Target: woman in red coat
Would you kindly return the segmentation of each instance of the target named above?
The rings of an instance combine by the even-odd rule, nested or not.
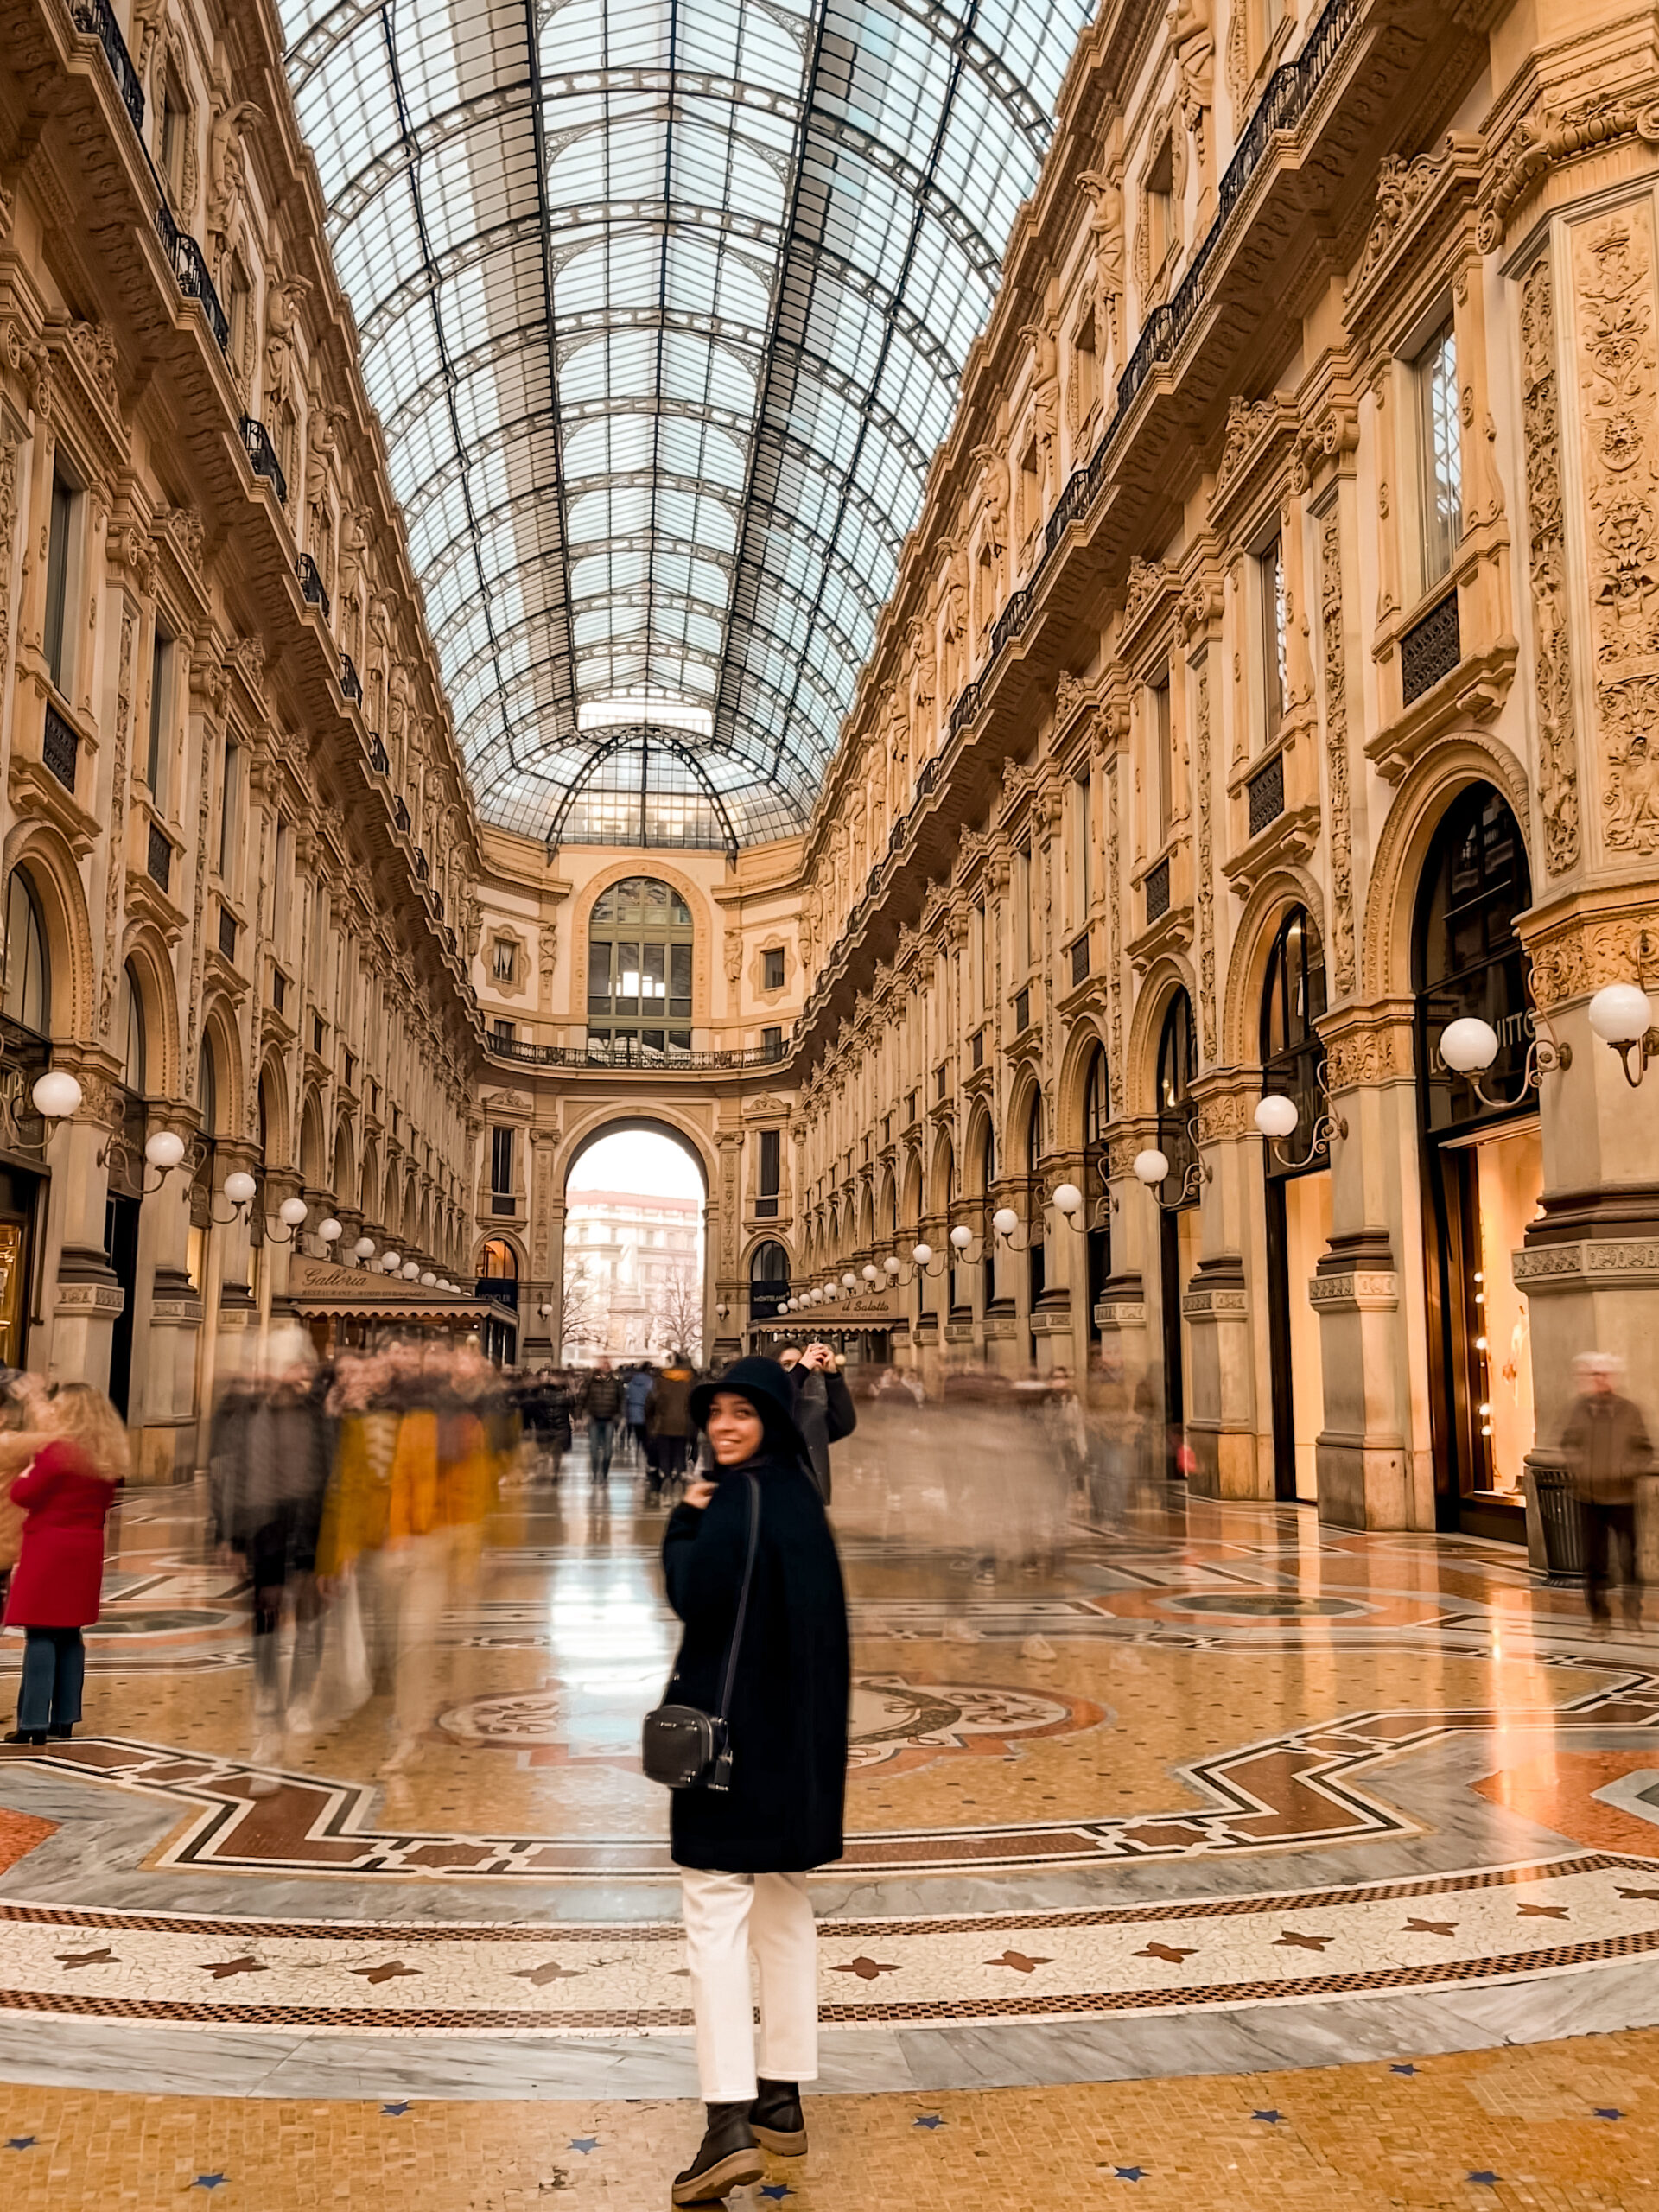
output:
[[[127,1470],[125,1429],[107,1398],[88,1383],[63,1384],[40,1408],[40,1449],[10,1489],[12,1502],[26,1510],[20,1557],[7,1596],[3,1625],[25,1629],[27,1640],[18,1700],[17,1726],[4,1740],[43,1745],[48,1736],[67,1740],[79,1719],[86,1662],[81,1630],[99,1618],[104,1559],[104,1529],[117,1481]]]

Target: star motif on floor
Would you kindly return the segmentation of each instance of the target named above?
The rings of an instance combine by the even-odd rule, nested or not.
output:
[[[1455,1932],[1459,1923],[1455,1922],[1439,1922],[1416,1917],[1409,1917],[1404,1925],[1405,1932],[1427,1932],[1440,1935],[1450,1935]]]
[[[117,1955],[111,1949],[105,1948],[92,1951],[57,1955],[57,1962],[72,1970],[83,1967],[120,1962]]]
[[[1281,2124],[1284,2116],[1277,2109],[1253,2110],[1251,2116],[1253,2120],[1271,2125]]]
[[[917,2117],[912,2123],[915,2127],[935,2131],[947,2124],[940,2116],[932,2114]]]
[[[383,2115],[398,2117],[406,2115],[411,2109],[410,2101],[397,2101],[381,2104],[380,2111]]]
[[[882,1974],[895,1973],[900,1970],[897,1965],[880,1962],[865,1956],[861,1956],[848,1963],[833,1967],[830,1971],[856,1975],[862,1981],[874,1981]]]
[[[203,2189],[210,2191],[227,2183],[228,2177],[220,2171],[217,2173],[197,2175],[190,2184],[193,2189]]]
[[[1115,2178],[1137,2183],[1144,2177],[1146,2170],[1136,2165],[1126,2166],[1116,2166],[1113,2171]]]
[[[1310,1936],[1287,1929],[1275,1941],[1276,1947],[1296,1948],[1321,1953],[1334,1938],[1331,1936]]]
[[[1618,2121],[1625,2116],[1621,2109],[1614,2107],[1599,2107],[1594,2109],[1593,2117],[1608,2121]]]
[[[1469,2183],[1495,2189],[1500,2178],[1497,2173],[1491,2170],[1481,2170],[1469,2172],[1465,2177]]]
[[[564,1968],[554,1961],[549,1961],[530,1969],[512,1970],[512,1978],[529,1979],[538,1988],[558,1980],[569,1978],[581,1978],[582,1970]]]
[[[1173,1946],[1154,1940],[1133,1955],[1156,1959],[1178,1965],[1196,1954],[1194,1949]]]
[[[1564,1906],[1545,1905],[1522,1903],[1518,1904],[1516,1909],[1519,1916],[1524,1916],[1544,1917],[1564,1921],[1570,1918],[1569,1910]]]
[[[352,1969],[353,1974],[377,1986],[394,1979],[415,1977],[421,1970],[407,1967],[398,1960],[373,1967]]]
[[[761,2198],[779,2203],[794,2193],[786,2184],[763,2185],[757,2193]]]
[[[24,2151],[35,2145],[37,2139],[31,2135],[8,2139],[4,2146],[7,2150],[17,2152]]]
[[[216,1981],[242,1974],[268,1971],[268,1967],[251,1955],[245,1955],[228,1961],[204,1963],[200,1969],[211,1974]]]
[[[568,2148],[585,2155],[591,2153],[599,2145],[601,2138],[591,2136],[569,2139]]]
[[[1396,2063],[1390,2066],[1390,2072],[1396,2075],[1406,2077],[1415,2077],[1419,2071],[1415,2065],[1408,2063]]]
[[[1052,1962],[1051,1959],[1039,1955],[1029,1956],[1015,1949],[1009,1948],[997,1957],[982,1962],[988,1966],[1007,1967],[1023,1974],[1029,1974],[1040,1965]]]

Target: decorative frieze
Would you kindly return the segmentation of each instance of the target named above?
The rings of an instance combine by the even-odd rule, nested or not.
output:
[[[1578,773],[1573,711],[1552,264],[1548,251],[1529,269],[1522,283],[1520,321],[1522,378],[1522,418],[1529,537],[1535,686],[1538,717],[1540,801],[1543,818],[1546,866],[1552,875],[1564,874],[1577,862],[1580,852]]]
[[[1351,995],[1357,986],[1346,661],[1343,604],[1340,505],[1334,497],[1321,518],[1321,627],[1325,714],[1326,779],[1332,888],[1329,933],[1334,982],[1338,995]]]

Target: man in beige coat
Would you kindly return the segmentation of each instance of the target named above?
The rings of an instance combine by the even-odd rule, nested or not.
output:
[[[1653,1471],[1653,1452],[1641,1408],[1618,1390],[1624,1364],[1615,1355],[1589,1352],[1574,1362],[1580,1389],[1567,1414],[1560,1441],[1580,1511],[1586,1599],[1593,1623],[1603,1627],[1609,1622],[1608,1591],[1615,1583],[1623,1588],[1625,1619],[1632,1627],[1640,1625],[1641,1603],[1637,1577],[1636,1523],[1637,1478]]]

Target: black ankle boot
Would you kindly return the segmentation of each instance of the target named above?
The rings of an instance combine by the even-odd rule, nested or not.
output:
[[[3,1738],[4,1742],[10,1744],[24,1744],[37,1747],[43,1746],[47,1739],[45,1731],[27,1731],[17,1729],[7,1733]]]
[[[721,2200],[732,2188],[761,2180],[766,2165],[749,2122],[749,2104],[746,2103],[710,2103],[706,2107],[708,2125],[702,2142],[690,2166],[675,2177],[671,2197],[677,2207]]]
[[[804,2155],[809,2144],[798,2084],[772,2081],[761,2077],[758,2083],[758,2095],[750,2111],[750,2126],[759,2143],[768,2152],[789,2158]]]
[[[52,1726],[50,1734],[54,1740],[67,1741],[72,1739],[73,1724],[65,1723],[58,1723]]]

